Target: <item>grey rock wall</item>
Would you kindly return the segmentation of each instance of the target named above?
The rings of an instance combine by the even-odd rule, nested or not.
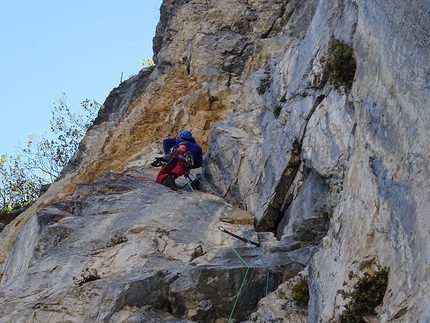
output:
[[[301,226],[318,227],[322,222],[307,223],[309,217],[318,220],[315,210],[319,208],[320,218],[325,214],[330,217],[330,228],[322,250],[315,255],[311,274],[311,294],[309,322],[329,322],[341,313],[344,300],[338,291],[353,283],[349,277],[351,272],[359,275],[374,270],[377,265],[390,267],[388,289],[378,319],[382,322],[424,322],[428,320],[427,262],[425,256],[429,239],[428,233],[422,230],[429,219],[427,196],[429,137],[426,125],[429,103],[429,3],[424,1],[380,3],[370,1],[320,1],[304,33],[290,35],[293,39],[284,38],[284,53],[274,57],[266,67],[251,73],[239,94],[234,113],[214,127],[206,172],[216,186],[256,215],[258,230],[276,230],[278,238],[297,235]],[[323,74],[323,59],[328,53],[330,39],[339,39],[352,42],[358,66],[352,91],[345,95],[334,90]],[[235,157],[224,161],[224,148]],[[266,81],[264,94],[258,94],[258,87]],[[315,184],[315,176],[319,177],[322,185]]]
[[[230,317],[238,320],[249,315],[260,299],[280,284],[286,271],[299,272],[309,263],[314,247],[293,250],[270,239],[260,238],[253,229],[251,215],[236,217],[241,225],[232,221],[237,213],[233,210],[227,211],[228,205],[216,196],[199,192],[194,193],[188,188],[178,193],[154,182],[155,171],[134,168],[122,174],[107,174],[91,184],[78,187],[74,193],[35,213],[23,228],[5,262],[0,292],[0,322],[30,322],[121,322],[136,322],[155,313],[153,318],[178,322],[188,319],[197,322],[213,322],[217,319]],[[237,235],[246,235],[250,241],[258,241],[262,244],[256,249],[245,242],[230,237],[218,230],[219,226]],[[226,222],[219,219],[228,217],[231,221]]]
[[[428,176],[428,166],[421,163],[421,158],[427,159],[429,150],[427,127],[420,128],[428,117],[429,97],[428,77],[429,59],[428,24],[423,25],[423,20],[428,22],[430,5],[424,1],[415,1],[410,3],[396,2],[389,5],[372,2],[359,2],[359,17],[354,42],[358,66],[352,96],[355,108],[356,138],[348,168],[343,184],[344,189],[339,206],[335,209],[330,237],[330,247],[317,255],[315,265],[315,281],[321,291],[319,304],[321,316],[326,321],[338,311],[333,303],[324,301],[324,296],[335,292],[347,278],[348,271],[360,272],[374,262],[390,268],[389,284],[379,318],[380,322],[424,322],[428,320],[428,307],[426,281],[426,259],[422,257],[428,245],[429,236],[420,229],[428,222],[429,214],[425,189]],[[325,264],[330,253],[330,259],[337,259],[329,270]]]

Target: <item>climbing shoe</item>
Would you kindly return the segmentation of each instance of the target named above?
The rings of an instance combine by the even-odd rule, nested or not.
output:
[[[173,174],[169,174],[166,178],[163,183],[163,185],[170,188],[175,191],[179,190],[178,189],[177,185],[176,187],[175,179]]]

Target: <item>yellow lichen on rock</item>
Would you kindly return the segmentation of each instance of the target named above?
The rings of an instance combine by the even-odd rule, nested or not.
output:
[[[88,183],[106,172],[120,171],[126,168],[131,161],[135,160],[141,151],[146,147],[155,142],[161,142],[165,136],[175,136],[183,128],[191,130],[197,141],[201,144],[205,152],[207,148],[207,139],[211,125],[227,114],[231,105],[224,102],[226,95],[221,93],[216,96],[211,96],[208,89],[201,88],[204,77],[190,77],[187,72],[187,66],[178,63],[171,72],[151,84],[130,106],[127,113],[119,123],[109,131],[109,135],[97,157],[79,172],[75,174],[62,191],[66,194],[71,193],[77,184]]]

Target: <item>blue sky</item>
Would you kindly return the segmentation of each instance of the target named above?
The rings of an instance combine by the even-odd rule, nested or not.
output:
[[[0,154],[7,152],[14,155],[19,141],[24,147],[30,134],[50,132],[50,120],[54,97],[61,97],[61,92],[66,92],[68,105],[71,110],[78,111],[80,102],[87,98],[94,100],[102,104],[111,90],[119,85],[123,73],[123,80],[139,72],[143,58],[152,58],[152,41],[159,18],[159,10],[162,0],[76,0],[70,1],[48,0],[15,0],[2,2],[0,12],[0,113],[1,117],[0,132]]]

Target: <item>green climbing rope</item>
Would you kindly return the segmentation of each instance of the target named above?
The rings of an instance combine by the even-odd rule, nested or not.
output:
[[[224,239],[228,244],[233,251],[241,261],[247,268],[243,279],[238,292],[231,312],[228,321],[229,323],[231,320],[237,305],[237,303],[242,292],[242,290],[245,285],[246,280],[250,267],[247,262],[243,259],[237,251],[232,245],[229,240],[225,232],[218,227],[218,229],[222,234]],[[196,197],[198,202],[204,210],[206,213],[211,219],[214,224],[216,224],[216,220],[215,219],[209,212],[204,205],[201,200],[196,193],[188,179],[188,184],[190,188]]]

